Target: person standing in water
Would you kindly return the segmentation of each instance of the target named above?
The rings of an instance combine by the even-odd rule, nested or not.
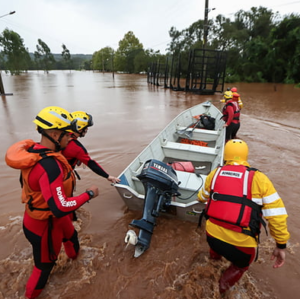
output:
[[[239,106],[239,110],[241,110],[243,107],[243,103],[240,97],[240,93],[237,98],[238,106]],[[231,89],[232,95],[237,94],[238,94],[238,91],[236,87],[232,87]]]
[[[222,295],[239,280],[257,256],[257,249],[261,225],[266,226],[262,216],[268,221],[268,226],[271,236],[275,239],[276,245],[271,256],[271,260],[276,260],[272,268],[278,268],[284,265],[285,261],[285,251],[287,242],[290,236],[287,227],[287,213],[283,202],[268,177],[257,169],[251,168],[247,161],[248,157],[248,147],[245,141],[235,139],[227,142],[225,146],[224,155],[225,165],[217,168],[210,173],[206,178],[205,185],[198,193],[198,198],[200,202],[207,203],[204,212],[206,219],[206,229],[207,241],[210,247],[210,259],[220,260],[223,256],[232,263],[222,274],[219,281],[219,290]]]
[[[33,121],[42,137],[39,143],[29,139],[16,143],[8,149],[5,157],[7,165],[13,168],[21,170],[22,201],[25,205],[25,209],[23,221],[23,230],[26,237],[31,244],[33,249],[34,267],[26,285],[25,298],[37,298],[44,288],[60,252],[62,243],[68,257],[75,260],[78,256],[80,247],[77,233],[69,215],[88,201],[98,196],[99,192],[97,186],[93,185],[87,188],[85,192],[75,197],[72,197],[75,179],[72,169],[66,159],[60,151],[66,147],[71,138],[70,132],[77,131],[76,121],[67,110],[54,106],[43,108]]]
[[[77,121],[78,131],[72,133],[72,139],[68,144],[65,149],[62,150],[62,154],[66,157],[72,168],[75,170],[76,165],[80,165],[82,163],[89,167],[96,174],[105,178],[109,181],[113,183],[119,183],[120,179],[116,177],[110,175],[94,160],[90,156],[88,152],[81,142],[78,139],[79,137],[82,138],[86,136],[89,127],[93,126],[93,119],[91,115],[85,112],[81,111],[76,111],[71,113],[72,117]],[[77,173],[77,176],[80,180],[80,177]]]
[[[232,95],[232,98],[228,98],[222,110],[223,115],[222,119],[223,119],[225,123],[224,126],[226,129],[226,143],[228,140],[235,139],[236,135],[240,127],[240,112],[237,100],[239,96],[240,95],[236,93]]]

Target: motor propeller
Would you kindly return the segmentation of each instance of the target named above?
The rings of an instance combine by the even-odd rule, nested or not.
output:
[[[164,211],[170,204],[172,196],[176,196],[180,195],[178,191],[179,182],[175,170],[169,165],[163,162],[153,159],[152,159],[145,162],[144,166],[141,172],[137,177],[143,184],[145,191],[145,196],[143,213],[143,217],[138,220],[133,220],[129,225],[140,230],[138,237],[132,229],[128,231],[125,238],[126,248],[130,244],[135,245],[135,250],[134,257],[138,257],[142,254],[149,248],[154,228],[156,224],[156,219],[159,215],[159,213]]]

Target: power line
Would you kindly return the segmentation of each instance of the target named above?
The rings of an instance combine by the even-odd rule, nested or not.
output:
[[[269,8],[273,10],[273,8],[278,7],[283,7],[295,4],[300,3],[300,1],[295,1],[291,2],[282,4],[277,4],[265,6],[266,5],[260,5],[258,6],[265,7]],[[236,14],[237,10],[236,12],[227,13],[224,15],[232,15]],[[253,7],[258,7],[256,6],[251,5],[249,8],[250,10]]]

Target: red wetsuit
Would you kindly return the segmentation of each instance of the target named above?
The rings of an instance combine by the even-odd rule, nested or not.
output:
[[[10,147],[7,152],[6,157],[6,161],[8,165],[14,168],[21,169],[22,173],[22,200],[26,205],[26,209],[24,214],[23,225],[24,234],[31,244],[33,249],[34,265],[33,271],[27,283],[25,296],[28,298],[36,298],[41,292],[47,282],[50,273],[56,261],[63,243],[65,251],[69,258],[75,259],[79,251],[79,243],[76,231],[69,216],[74,211],[89,200],[89,195],[84,193],[76,197],[71,197],[72,192],[75,179],[71,168],[66,160],[60,153],[56,153],[30,140],[25,140]]]
[[[226,141],[236,138],[236,135],[240,127],[240,119],[239,121],[240,116],[240,112],[239,107],[237,102],[232,100],[228,100],[230,101],[227,101],[223,108],[222,112],[223,114],[223,119],[226,123],[227,124],[226,131]]]
[[[92,171],[101,176],[105,178],[109,178],[109,174],[94,160],[90,157],[86,149],[77,139],[76,137],[69,142],[67,146],[61,153],[65,156],[69,163],[72,167],[74,169],[76,165],[80,162],[88,166]]]

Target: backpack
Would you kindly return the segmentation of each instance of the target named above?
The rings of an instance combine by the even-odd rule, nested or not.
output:
[[[200,116],[200,120],[205,129],[212,130],[216,129],[215,128],[215,118],[212,117],[208,115],[203,114],[201,115]]]

